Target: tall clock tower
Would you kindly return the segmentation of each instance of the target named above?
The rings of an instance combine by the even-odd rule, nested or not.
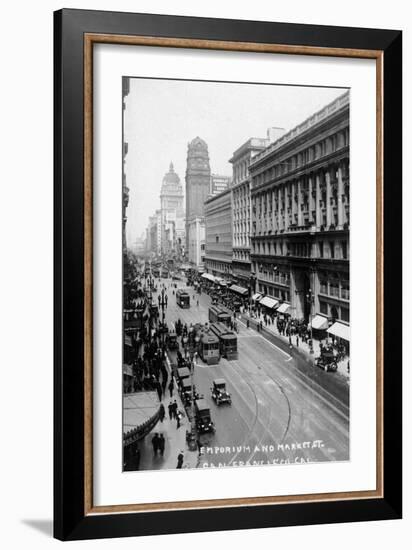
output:
[[[204,223],[204,202],[208,197],[210,190],[210,182],[211,174],[208,149],[206,142],[199,137],[195,137],[188,145],[186,175],[185,179],[186,183],[186,248],[193,260],[193,253],[191,254],[189,250],[200,247],[200,243],[190,242],[191,225],[197,220]],[[198,250],[196,256],[200,256]]]

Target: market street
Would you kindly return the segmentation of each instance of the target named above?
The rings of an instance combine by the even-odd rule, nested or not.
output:
[[[203,446],[200,467],[230,465],[278,463],[301,463],[309,461],[349,460],[349,416],[344,407],[337,408],[324,392],[318,392],[306,377],[294,367],[294,359],[287,353],[250,328],[238,321],[238,359],[229,361],[221,357],[219,364],[208,366],[197,357],[194,375],[194,381],[197,391],[205,397],[210,406],[211,414],[216,430],[214,434],[203,434],[200,439]],[[181,309],[176,304],[171,280],[162,279],[159,284],[166,285],[168,301],[165,317],[168,326],[179,318],[186,325],[208,322],[209,296],[203,292],[200,296],[190,288],[191,309]],[[216,406],[210,395],[212,382],[216,378],[225,378],[233,403]],[[184,282],[174,281],[179,288],[187,288]],[[153,293],[153,301],[157,304],[157,294]]]

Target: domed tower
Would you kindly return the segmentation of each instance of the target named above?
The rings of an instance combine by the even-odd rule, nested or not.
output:
[[[161,249],[163,253],[170,253],[175,252],[178,247],[183,244],[184,238],[184,209],[183,202],[184,198],[183,189],[178,175],[174,170],[173,164],[171,161],[168,171],[163,178],[160,196],[161,210],[161,222],[162,226],[161,239]]]
[[[161,206],[162,211],[167,210],[173,211],[175,210],[183,212],[183,189],[178,174],[174,170],[172,161],[169,166],[169,170],[163,178],[160,196]]]
[[[204,218],[204,202],[208,196],[210,188],[210,181],[211,173],[209,159],[208,147],[205,141],[199,137],[195,137],[188,145],[187,158],[186,179],[186,245],[189,250],[189,227],[190,222],[197,218]]]

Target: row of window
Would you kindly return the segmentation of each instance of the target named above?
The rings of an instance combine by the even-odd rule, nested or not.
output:
[[[319,312],[332,319],[345,321],[346,322],[350,322],[349,312],[349,308],[342,306],[338,306],[334,304],[331,304],[323,300],[319,300]]]
[[[330,154],[348,145],[349,143],[349,127],[332,135],[296,154],[286,158],[279,162],[274,166],[257,175],[253,176],[252,182],[253,188],[261,185],[275,178],[280,177],[315,160]]]
[[[246,250],[233,250],[233,258],[234,260],[238,259],[237,260],[249,261],[250,259],[250,253]]]
[[[285,290],[274,287],[269,286],[262,283],[259,283],[258,287],[258,291],[262,294],[268,295],[278,300],[289,302],[290,302],[290,292],[287,290]]]
[[[350,296],[349,285],[349,281],[330,280],[320,279],[319,283],[320,293],[326,295],[336,298],[340,299],[349,300]]]
[[[309,258],[338,259],[348,259],[348,240],[341,240],[319,241],[314,243],[304,242],[290,242],[279,240],[267,241],[263,241],[252,240],[251,252],[256,255],[304,257]]]

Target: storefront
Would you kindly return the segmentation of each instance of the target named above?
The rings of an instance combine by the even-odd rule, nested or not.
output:
[[[332,337],[334,344],[344,348],[346,355],[349,355],[350,337],[350,326],[340,321],[336,321],[327,329],[327,333]]]
[[[259,304],[262,308],[263,305],[263,313],[266,313],[270,315],[274,313],[275,310],[279,304],[279,301],[274,298],[268,296],[264,296],[264,297],[260,299]]]
[[[277,314],[280,319],[283,319],[287,317],[285,316],[290,316],[291,314],[291,304],[286,302],[283,302],[277,309]]]
[[[313,335],[316,339],[321,340],[327,337],[327,330],[329,326],[328,318],[320,314],[316,314],[312,319],[311,323],[312,331]]]

